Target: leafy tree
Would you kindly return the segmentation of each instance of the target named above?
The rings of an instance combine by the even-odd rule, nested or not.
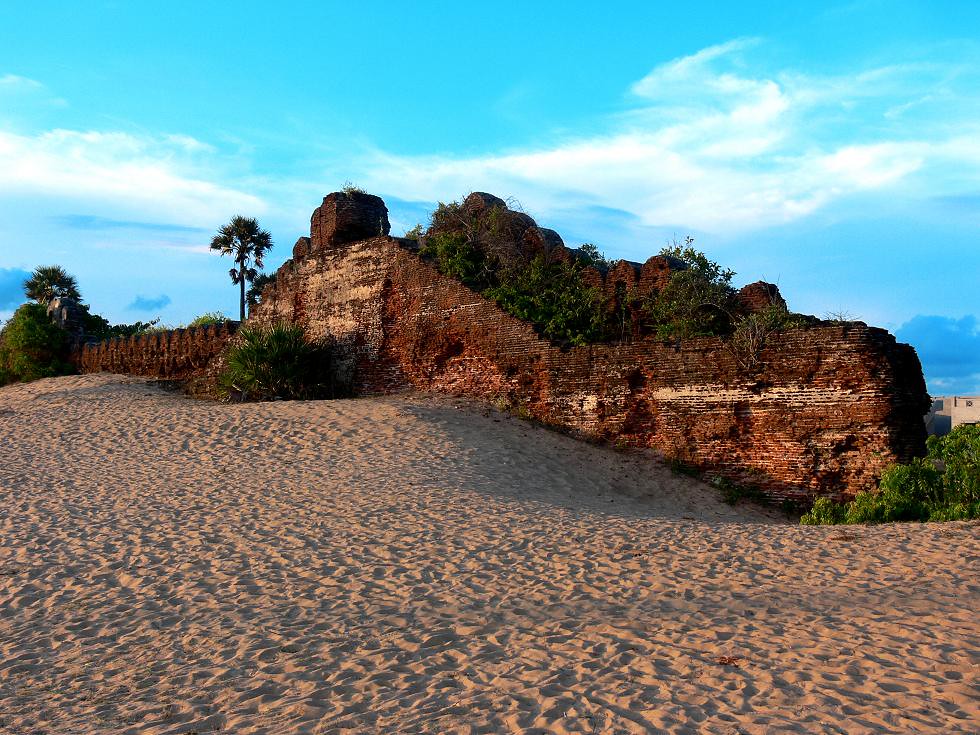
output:
[[[262,292],[267,285],[275,282],[276,278],[275,274],[258,274],[252,281],[250,286],[246,293],[246,303],[249,308],[249,313],[254,306],[261,302]]]
[[[50,320],[43,305],[29,303],[19,307],[0,333],[0,384],[19,381],[24,382],[73,372],[72,366],[66,361],[68,342],[67,333]]]
[[[233,257],[236,265],[229,272],[232,282],[240,287],[240,319],[244,322],[246,315],[246,284],[254,281],[263,265],[263,259],[266,253],[273,245],[270,233],[260,228],[256,219],[239,216],[234,216],[229,223],[221,227],[210,243],[210,249],[217,251],[222,255],[229,255]]]
[[[79,304],[84,334],[89,337],[98,340],[104,340],[117,337],[125,337],[142,334],[156,329],[160,321],[159,317],[147,322],[137,321],[131,324],[112,324],[101,315],[92,313],[89,306],[85,304]]]
[[[669,339],[702,336],[723,335],[731,332],[736,302],[736,294],[730,283],[735,271],[723,268],[693,247],[693,238],[688,237],[683,244],[675,244],[662,250],[660,255],[677,259],[687,267],[673,273],[665,287],[646,302],[645,309],[648,325],[660,338]]]
[[[497,301],[504,310],[519,318],[536,324],[546,336],[554,340],[565,341],[573,345],[582,345],[602,339],[603,317],[603,298],[598,289],[586,286],[581,278],[582,265],[579,261],[563,262],[550,262],[540,254],[526,268],[506,272],[498,285],[485,291],[485,295]]]
[[[602,270],[609,268],[612,264],[597,247],[597,246],[591,243],[584,243],[578,247],[576,251],[585,264],[596,268]]]
[[[56,265],[50,266],[40,266],[34,269],[31,275],[24,283],[24,290],[27,298],[45,306],[52,299],[56,297],[64,297],[76,300],[81,299],[76,278],[61,267]]]

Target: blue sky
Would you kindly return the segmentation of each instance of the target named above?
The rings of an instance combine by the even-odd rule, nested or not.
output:
[[[235,213],[257,216],[275,237],[270,267],[283,262],[322,196],[350,181],[386,199],[396,235],[423,220],[435,204],[481,189],[516,201],[542,224],[558,230],[570,246],[593,241],[610,256],[644,260],[673,236],[694,235],[699,248],[737,271],[739,284],[764,278],[778,283],[792,309],[821,316],[838,311],[887,328],[918,348],[932,393],[980,394],[980,2],[841,2],[525,3],[526,7],[453,2],[385,3],[205,3],[55,2],[4,5],[0,26],[0,318],[18,305],[23,274],[39,264],[59,263],[75,274],[92,308],[116,322],[160,318],[175,325],[206,311],[236,312],[237,297],[222,259],[206,250],[211,234]]]

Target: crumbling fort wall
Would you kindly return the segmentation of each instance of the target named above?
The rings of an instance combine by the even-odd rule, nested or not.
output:
[[[330,230],[322,225],[322,210],[337,211],[329,196],[314,214],[310,238],[301,238],[249,320],[258,324],[285,321],[301,324],[310,337],[329,337],[338,343],[338,368],[361,394],[384,393],[410,388],[466,395],[516,407],[541,421],[588,435],[658,449],[667,457],[738,481],[757,485],[774,498],[803,499],[819,493],[846,496],[874,487],[881,470],[890,462],[906,460],[923,451],[927,398],[920,365],[914,350],[883,330],[856,323],[788,330],[773,334],[749,367],[721,338],[700,338],[668,343],[652,339],[568,348],[543,339],[533,328],[420,259],[415,242],[381,235],[363,240],[363,229],[347,237],[335,216]],[[601,276],[605,285],[615,278],[653,279],[665,266],[652,260],[643,266],[621,262]],[[743,290],[743,297],[752,304],[783,302],[768,284],[756,283]]]
[[[859,323],[821,324],[774,333],[748,362],[721,338],[699,338],[668,342],[647,338],[569,348],[542,338],[531,325],[506,314],[496,304],[442,274],[419,255],[417,242],[388,236],[387,211],[381,199],[356,192],[330,194],[312,216],[310,237],[300,238],[248,320],[258,326],[283,321],[301,325],[309,336],[335,342],[337,377],[363,395],[417,389],[464,395],[515,408],[539,420],[580,434],[658,449],[667,458],[764,489],[771,497],[800,500],[823,494],[845,497],[875,487],[880,472],[889,464],[923,453],[928,397],[917,354],[885,331]],[[71,358],[82,372],[108,371],[182,380],[209,381],[238,325],[233,324],[167,332],[79,346]],[[624,285],[642,290],[660,288],[676,265],[659,255],[642,264],[620,261],[603,272],[587,268],[585,277],[607,294]],[[522,227],[519,247],[546,249],[558,258],[568,254],[559,236],[519,212],[511,221]],[[785,303],[773,285],[760,282],[745,287],[739,296],[748,310]],[[495,197],[467,198],[473,206],[495,205]]]
[[[80,337],[70,353],[70,360],[81,373],[108,372],[144,376],[179,381],[201,381],[212,377],[212,367],[238,329],[239,322],[228,321],[221,324],[163,331],[90,343]]]

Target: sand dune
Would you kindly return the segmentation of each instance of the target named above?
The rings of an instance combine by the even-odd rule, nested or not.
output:
[[[468,403],[421,395],[329,402],[224,405],[193,401],[138,380],[100,375],[53,379],[0,390],[0,728],[5,733],[499,733],[977,733],[980,720],[980,578],[980,525],[960,524],[805,529],[751,507],[729,508],[702,484],[672,474],[643,455],[588,445]]]

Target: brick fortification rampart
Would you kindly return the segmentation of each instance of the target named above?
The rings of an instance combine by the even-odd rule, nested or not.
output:
[[[87,342],[80,338],[71,353],[71,361],[82,373],[107,372],[144,376],[179,381],[205,381],[212,377],[211,368],[216,358],[222,354],[228,342],[238,329],[239,323],[230,321],[222,324],[171,330],[113,339],[101,342]]]
[[[313,215],[310,238],[301,238],[249,319],[259,325],[285,321],[301,325],[310,337],[328,337],[337,345],[336,370],[360,395],[419,389],[465,395],[515,406],[539,420],[583,434],[660,450],[666,457],[760,487],[772,497],[801,499],[820,494],[848,496],[873,487],[884,466],[923,453],[928,401],[919,361],[913,349],[882,330],[861,324],[820,325],[774,333],[749,367],[720,338],[700,338],[668,343],[649,338],[568,348],[543,339],[532,326],[508,315],[495,304],[438,271],[418,255],[415,242],[388,236],[387,210],[379,198],[356,194],[330,194]],[[206,375],[209,362],[221,352],[233,331],[231,327],[207,333],[187,331],[84,346],[75,360],[83,372],[106,370],[174,378]],[[607,292],[622,279],[638,284],[663,282],[672,266],[661,257],[641,265],[623,261],[591,277]],[[742,289],[746,304],[783,303],[775,288],[761,282]],[[563,247],[554,232],[528,229],[523,238],[554,249]]]

